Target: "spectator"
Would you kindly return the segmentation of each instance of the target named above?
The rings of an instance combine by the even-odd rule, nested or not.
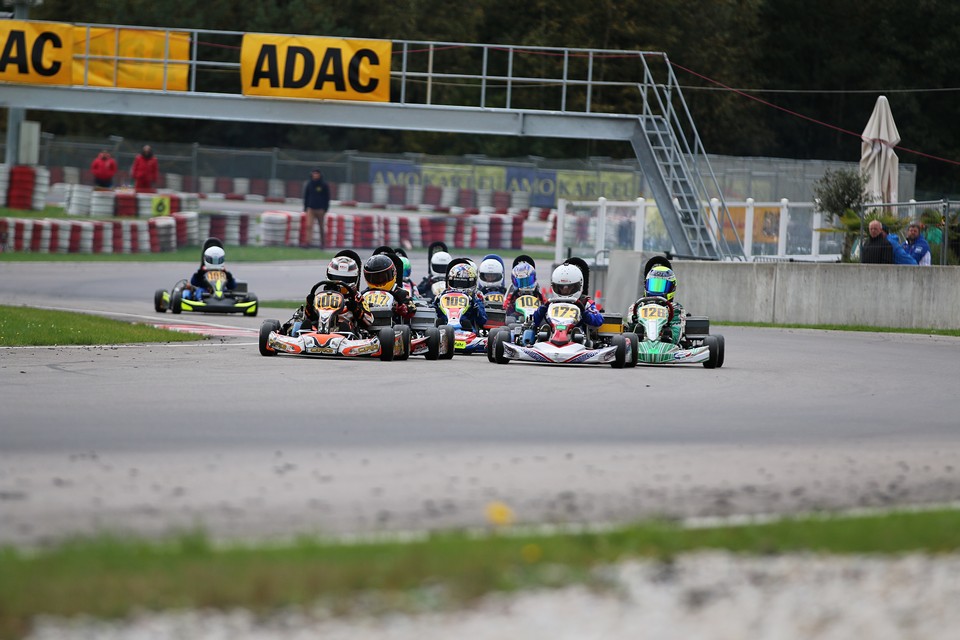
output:
[[[869,222],[868,228],[869,238],[861,245],[861,263],[868,264],[894,264],[893,248],[891,244],[887,239],[883,224],[878,220],[874,219]]]
[[[115,160],[106,149],[103,149],[91,163],[91,170],[96,188],[111,189],[113,185],[113,179],[117,169],[117,164]]]
[[[321,171],[314,168],[311,173],[311,178],[304,187],[303,202],[305,216],[304,227],[301,232],[301,247],[306,248],[310,247],[313,231],[314,218],[319,222],[320,232],[320,249],[326,248],[325,237],[325,227],[324,220],[330,203],[330,193],[328,184],[324,181]]]
[[[137,191],[153,191],[159,178],[158,169],[158,163],[150,145],[144,145],[140,154],[137,155],[132,166],[131,175],[134,181],[134,186]]]
[[[903,248],[897,234],[889,232],[888,228],[884,224],[883,229],[888,241],[892,247],[894,260],[892,261],[896,264],[907,265],[917,265],[917,261]]]
[[[902,244],[902,248],[915,260],[918,265],[927,266],[931,266],[931,256],[930,247],[926,240],[921,234],[921,224],[917,221],[912,221],[908,226],[905,240]]]

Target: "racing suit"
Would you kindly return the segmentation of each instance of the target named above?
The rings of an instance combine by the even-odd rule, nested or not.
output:
[[[201,266],[190,278],[190,291],[184,291],[183,295],[189,299],[188,293],[192,293],[192,299],[199,301],[202,297],[203,292],[211,292],[212,288],[205,276],[207,269]],[[232,290],[236,288],[236,281],[231,272],[224,270],[226,278],[226,282],[225,289]]]
[[[670,316],[667,324],[664,326],[659,339],[664,342],[670,342],[678,346],[683,336],[683,331],[684,323],[683,318],[684,314],[684,310],[681,304],[675,301],[667,301],[670,311]],[[641,325],[636,315],[639,300],[631,304],[628,309],[625,318],[625,331],[630,332],[637,333]],[[649,339],[657,339],[654,335]]]
[[[326,291],[336,291],[344,296],[346,310],[338,317],[338,330],[346,332],[352,332],[358,329],[367,329],[373,323],[373,315],[364,309],[362,299],[356,289],[345,284],[335,287],[328,284],[321,290]],[[303,309],[304,320],[299,327],[302,331],[316,328],[316,323],[318,319],[318,315],[314,306],[314,299],[317,291],[321,289],[321,283],[317,283],[306,297]]]
[[[432,303],[434,300],[434,296],[432,292],[432,287],[434,283],[441,282],[445,280],[444,276],[425,276],[417,286],[417,290],[422,298]]]
[[[471,305],[467,311],[461,315],[461,326],[464,330],[477,332],[485,326],[487,322],[487,316],[482,296],[479,292],[474,292],[472,296]],[[446,293],[451,292],[458,292],[470,294],[465,291],[457,289],[446,289],[432,302],[436,312],[440,326],[449,323],[446,315],[439,306],[439,298]]]

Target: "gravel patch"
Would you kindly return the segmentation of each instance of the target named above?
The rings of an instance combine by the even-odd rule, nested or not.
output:
[[[290,610],[260,618],[245,611],[217,612],[142,613],[122,621],[106,622],[87,619],[40,619],[29,640],[305,640],[312,637],[327,640],[447,640],[451,639],[498,640],[509,638],[562,640],[675,639],[740,640],[746,638],[848,640],[852,638],[946,640],[956,638],[960,620],[960,556],[909,555],[890,557],[797,554],[772,557],[740,556],[716,551],[683,555],[671,562],[649,561],[626,563],[600,570],[602,588],[572,587],[490,596],[469,609],[414,614],[356,615],[341,619],[320,608],[314,611]]]

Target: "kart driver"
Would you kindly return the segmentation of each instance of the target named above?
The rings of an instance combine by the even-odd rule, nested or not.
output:
[[[234,290],[237,286],[233,275],[225,269],[225,250],[219,246],[211,246],[204,250],[201,267],[191,276],[189,287],[184,288],[182,293],[183,299],[200,301],[205,293],[212,293],[212,287],[205,275],[211,271],[222,271],[226,277],[225,290]]]
[[[353,332],[359,329],[367,329],[373,323],[373,315],[365,310],[357,286],[359,282],[359,268],[354,260],[346,256],[337,256],[332,259],[327,268],[325,281],[317,282],[307,295],[303,309],[304,318],[301,324],[296,324],[291,335],[295,335],[297,329],[308,330],[315,328],[318,315],[315,305],[315,298],[318,291],[337,291],[343,295],[345,302],[345,309],[338,318],[338,330],[345,332]]]
[[[448,324],[448,318],[439,305],[439,298],[444,294],[451,291],[460,291],[471,297],[471,306],[461,317],[461,326],[464,330],[476,332],[483,328],[487,322],[487,316],[482,297],[477,291],[478,274],[476,266],[471,262],[462,262],[451,267],[446,279],[447,289],[436,298],[434,305],[440,325]]]
[[[478,289],[481,295],[489,293],[506,293],[504,267],[502,261],[495,257],[491,256],[486,256],[480,263],[478,269]]]
[[[518,297],[525,295],[534,295],[541,306],[547,304],[547,300],[537,283],[536,271],[534,266],[526,262],[518,262],[511,270],[512,288],[505,298],[503,306],[507,324],[518,323],[523,319],[516,316],[515,303]],[[534,329],[529,327],[524,330],[523,339],[524,343],[530,344],[534,343]]]
[[[561,264],[553,272],[551,278],[551,286],[555,295],[553,302],[570,302],[577,305],[581,310],[581,319],[578,325],[586,332],[588,327],[600,327],[603,323],[603,317],[593,300],[583,293],[584,280],[582,271],[575,264]],[[533,316],[534,325],[538,326],[543,322],[550,303],[542,303]]]
[[[670,311],[670,319],[661,332],[660,340],[679,345],[683,332],[683,314],[684,310],[681,304],[675,300],[677,282],[674,272],[667,265],[657,264],[647,271],[644,285],[645,297],[662,297],[668,302]],[[636,332],[640,323],[637,315],[638,301],[630,305],[625,318],[627,331]]]
[[[402,285],[403,289],[409,293],[413,297],[417,297],[419,293],[417,286],[413,283],[411,278],[412,268],[410,260],[405,255],[400,255],[400,260],[403,266]]]
[[[388,254],[375,254],[366,260],[363,266],[363,276],[368,289],[364,291],[375,290],[380,290],[389,292],[393,295],[395,302],[393,318],[395,324],[399,324],[413,317],[417,308],[411,296],[407,291],[397,284],[397,271],[394,261]]]

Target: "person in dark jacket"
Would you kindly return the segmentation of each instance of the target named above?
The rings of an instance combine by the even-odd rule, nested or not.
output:
[[[115,160],[108,151],[104,148],[91,163],[91,170],[96,187],[104,189],[110,189],[113,185],[113,179],[117,171],[117,164]]]
[[[304,227],[301,231],[301,247],[308,248],[312,239],[314,219],[319,223],[320,237],[320,249],[325,248],[325,216],[329,208],[330,198],[329,186],[325,181],[319,169],[314,169],[311,173],[311,178],[304,186],[303,203],[305,216],[304,221]]]
[[[894,264],[893,248],[891,244],[887,239],[887,235],[880,220],[870,220],[868,227],[869,238],[861,245],[861,263],[868,264]]]

